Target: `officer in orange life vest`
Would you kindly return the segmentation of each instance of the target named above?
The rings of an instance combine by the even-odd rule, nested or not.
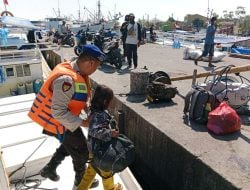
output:
[[[55,67],[37,95],[35,100],[28,115],[31,119],[39,124],[44,128],[43,132],[46,134],[55,136],[60,140],[61,144],[54,154],[49,162],[41,171],[41,176],[49,179],[53,181],[58,181],[59,177],[56,172],[57,167],[65,157],[70,155],[72,157],[75,174],[74,186],[78,186],[86,169],[85,163],[86,164],[88,157],[88,151],[85,137],[84,136],[80,127],[81,126],[88,127],[88,119],[84,120],[79,117],[81,110],[87,108],[86,104],[90,95],[90,85],[88,76],[95,72],[97,68],[105,57],[105,56],[96,45],[83,45],[83,51],[75,62],[67,62],[59,64]],[[97,186],[99,181],[95,180],[93,186]]]

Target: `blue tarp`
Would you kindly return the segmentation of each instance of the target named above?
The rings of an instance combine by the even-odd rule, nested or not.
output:
[[[0,23],[7,25],[11,25],[12,26],[25,28],[30,29],[41,29],[41,28],[34,25],[28,20],[26,19],[14,17],[8,16],[3,16],[1,17],[0,18]]]
[[[0,66],[0,84],[5,82],[6,79],[3,66]]]
[[[4,29],[0,28],[0,45],[7,45],[8,41],[7,42],[8,32],[9,32],[8,29],[4,28],[2,28]]]

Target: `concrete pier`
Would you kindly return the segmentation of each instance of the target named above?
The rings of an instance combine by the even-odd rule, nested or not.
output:
[[[115,94],[115,98],[111,107],[111,111],[119,121],[120,129],[123,132],[133,140],[136,146],[136,159],[131,168],[138,180],[143,182],[143,189],[150,190],[230,190],[238,189],[250,190],[250,116],[242,116],[242,128],[240,132],[224,136],[216,136],[208,132],[205,126],[187,122],[183,120],[182,113],[184,105],[183,97],[190,90],[192,81],[191,80],[177,81],[173,82],[180,94],[175,97],[172,102],[155,104],[151,104],[146,100],[144,96],[136,95],[130,95],[130,71],[124,68],[128,65],[123,66],[121,71],[117,71],[111,66],[105,64],[95,73],[91,77],[94,84],[97,83],[105,84],[113,89]],[[192,60],[183,60],[183,49],[173,49],[168,46],[163,47],[159,45],[151,44],[145,44],[138,49],[139,60],[138,69],[146,68],[148,72],[153,72],[161,70],[166,72],[172,76],[176,76],[192,74],[193,70],[197,68],[198,72],[210,71],[207,62],[199,62],[196,67]],[[228,65],[232,64],[237,65],[244,65],[249,64],[249,60],[234,58],[226,56],[221,63],[213,63],[218,66]],[[74,55],[73,49],[69,48],[64,48],[64,59],[71,59]],[[243,76],[250,78],[250,72],[244,72]],[[205,79],[198,79],[199,83]]]

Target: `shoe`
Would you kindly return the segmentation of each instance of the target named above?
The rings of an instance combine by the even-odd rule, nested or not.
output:
[[[128,64],[127,69],[130,69],[131,67],[131,65],[129,65]]]
[[[194,60],[194,64],[197,65],[198,65],[198,61],[196,60]]]
[[[49,167],[49,165],[47,165],[40,171],[40,175],[45,178],[49,178],[51,180],[56,182],[60,180],[60,176],[58,175],[57,174],[55,168],[54,170]]]
[[[118,183],[114,186],[114,190],[122,190],[123,188],[121,184],[119,183]]]
[[[94,179],[90,187],[90,188],[94,188],[98,186],[99,184],[99,180],[98,179]]]
[[[217,67],[215,65],[211,64],[209,64],[208,67]]]

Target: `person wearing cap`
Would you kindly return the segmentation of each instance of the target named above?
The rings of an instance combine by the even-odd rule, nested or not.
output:
[[[209,53],[208,66],[209,67],[216,67],[216,66],[212,64],[212,58],[214,54],[214,40],[215,34],[217,27],[216,21],[217,19],[216,17],[212,17],[206,31],[206,35],[205,40],[204,49],[201,56],[200,56],[194,60],[194,64],[197,65],[198,65],[198,61],[202,59],[202,57],[204,57],[208,55]]]
[[[129,16],[129,23],[127,27],[126,47],[126,52],[128,63],[128,68],[131,68],[132,64],[132,57],[133,59],[134,68],[136,69],[138,65],[138,60],[137,49],[140,45],[141,41],[141,25],[138,23],[137,23],[134,21],[135,17],[133,13],[130,13]]]
[[[61,143],[47,165],[42,169],[40,173],[42,177],[48,178],[53,181],[58,181],[60,178],[56,171],[57,168],[65,158],[67,156],[71,156],[75,173],[75,178],[74,185],[76,189],[79,184],[85,171],[89,153],[87,148],[86,139],[80,127],[88,127],[88,119],[83,119],[79,117],[82,110],[88,110],[87,103],[89,99],[91,90],[90,88],[89,75],[95,72],[98,67],[105,57],[101,50],[96,45],[84,45],[82,48],[82,52],[76,60],[72,62],[69,61],[59,64],[54,68],[38,93],[28,114],[31,119],[43,127],[43,133],[49,135],[56,137]],[[92,185],[94,187],[98,185],[98,181],[96,179]]]

